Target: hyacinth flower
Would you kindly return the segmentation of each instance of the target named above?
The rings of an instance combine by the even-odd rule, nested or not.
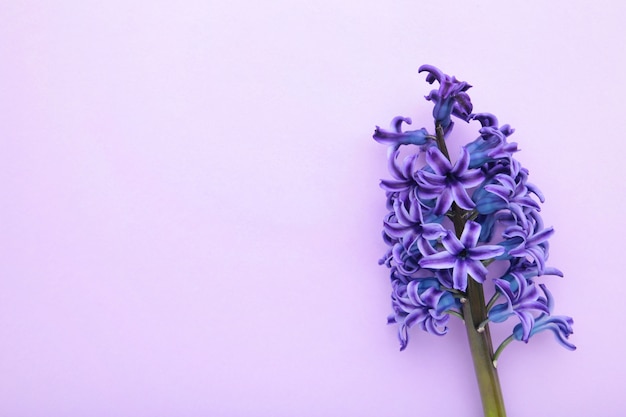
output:
[[[460,208],[470,210],[476,206],[468,194],[467,189],[480,184],[484,178],[483,174],[479,169],[469,170],[470,155],[466,149],[462,149],[460,157],[453,167],[449,159],[445,157],[439,149],[434,147],[427,150],[426,160],[433,173],[426,170],[421,170],[416,173],[418,180],[417,195],[426,200],[436,198],[436,204],[433,211],[437,215],[443,215],[448,211],[454,201]]]
[[[424,65],[420,67],[419,72],[429,72],[425,80],[432,85],[436,80],[439,84],[439,88],[430,92],[426,99],[434,102],[433,116],[437,125],[440,125],[446,133],[452,130],[453,123],[451,119],[451,114],[464,120],[468,118],[472,110],[472,104],[469,95],[465,92],[472,86],[467,83],[458,80],[453,76],[446,75],[436,67],[428,65]]]
[[[452,268],[453,289],[464,291],[467,286],[468,274],[475,280],[480,283],[484,282],[488,271],[481,261],[497,257],[504,252],[504,248],[496,245],[487,245],[475,246],[477,245],[481,227],[478,223],[471,221],[466,222],[462,233],[459,240],[453,233],[449,232],[442,238],[441,242],[445,250],[437,253],[425,256],[419,262],[420,266],[432,269],[447,269]]]
[[[407,248],[416,244],[420,250],[421,254],[430,253],[428,242],[435,240],[447,234],[446,230],[441,224],[434,222],[425,222],[420,205],[413,202],[409,204],[407,209],[406,204],[396,199],[393,203],[394,210],[384,219],[384,230],[387,235],[393,238],[401,239],[403,242],[407,242]],[[408,199],[410,203],[416,197]]]
[[[498,128],[498,120],[494,115],[487,113],[476,114],[471,115],[472,120],[480,121],[482,127],[479,131],[480,135],[476,140],[466,145],[465,147],[471,155],[470,168],[475,168],[483,166],[487,162],[505,158],[518,151],[516,142],[509,143],[506,138],[515,132],[508,124]]]
[[[535,334],[549,329],[555,336],[558,342],[564,347],[569,350],[575,350],[576,348],[568,339],[573,332],[572,326],[574,321],[571,317],[563,316],[555,316],[551,315],[554,308],[554,300],[551,294],[544,284],[539,284],[539,286],[546,297],[539,298],[539,302],[542,306],[543,314],[534,319],[534,323],[529,329],[522,323],[515,326],[513,330],[513,334],[504,340],[496,352],[494,361],[496,361],[501,351],[510,343],[514,340],[521,341],[528,343],[528,339]]]
[[[407,348],[410,334],[417,329],[440,336],[446,335],[450,316],[456,317],[464,321],[485,415],[501,417],[506,415],[496,364],[505,347],[516,341],[527,343],[535,335],[549,329],[566,349],[576,349],[568,339],[573,333],[571,317],[553,315],[554,299],[541,279],[550,275],[562,277],[562,271],[548,265],[549,239],[554,233],[553,227],[545,227],[539,208],[545,200],[539,189],[528,181],[529,173],[514,156],[519,150],[516,142],[508,141],[514,130],[507,124],[500,126],[497,117],[490,113],[472,113],[473,105],[467,92],[472,86],[429,65],[423,65],[418,72],[426,72],[426,82],[439,85],[424,98],[433,104],[434,132],[425,127],[409,131],[402,131],[403,124],[411,124],[411,118],[396,116],[389,131],[376,126],[373,138],[388,147],[388,167],[392,178],[381,181],[389,211],[383,221],[383,240],[389,248],[379,263],[390,268],[392,314],[388,318],[388,323],[397,325],[401,351]],[[456,161],[451,160],[447,141],[455,127],[453,119],[468,123],[478,123],[478,137],[460,148]],[[494,349],[489,326],[510,321],[515,321],[512,333]],[[500,268],[491,272],[489,266],[497,260]],[[494,288],[489,295],[484,288]],[[493,285],[483,286],[490,279]]]
[[[504,277],[501,279],[494,279],[496,290],[506,298],[506,302],[501,304],[496,305],[488,311],[488,320],[497,323],[503,322],[513,315],[518,317],[522,331],[522,336],[519,340],[528,341],[535,322],[535,312],[549,313],[548,305],[541,301],[539,291],[536,285],[533,281],[529,281],[521,274],[517,272]],[[478,329],[484,328],[484,325]]]
[[[412,124],[411,118],[400,117],[396,117],[392,122],[394,129],[393,131],[385,130],[377,126],[373,138],[380,143],[391,145],[405,145],[409,144],[424,145],[434,138],[429,137],[427,130],[423,128],[415,131],[402,132],[402,123]]]
[[[446,311],[456,306],[457,302],[451,294],[438,288],[438,283],[436,279],[430,278],[417,281],[402,277],[397,272],[393,274],[396,278],[392,280],[392,301],[394,312],[388,318],[388,323],[399,323],[398,337],[401,345],[400,349],[404,350],[408,344],[408,329],[417,324],[424,330],[437,335],[443,335],[447,333],[446,325],[449,319],[449,315]]]

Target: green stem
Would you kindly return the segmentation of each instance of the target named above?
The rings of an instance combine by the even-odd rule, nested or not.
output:
[[[494,367],[497,367],[497,362],[500,355],[504,349],[505,348],[514,340],[514,335],[511,335],[500,344],[500,345],[493,356],[493,363]]]
[[[488,303],[485,310],[488,312],[493,306],[496,302],[500,295],[500,293],[496,292],[492,297]]]
[[[482,285],[471,279],[468,282],[468,302],[462,305],[462,309],[471,352],[480,393],[485,417],[505,417],[506,413],[498,375],[493,359],[493,348],[488,325],[485,327],[485,332],[478,332],[477,328],[482,320],[480,314],[482,309],[479,299],[484,298]]]
[[[477,328],[477,331],[480,332],[484,332],[487,325],[488,325],[489,321],[489,320],[487,317],[485,320],[481,322]]]
[[[460,312],[453,310],[446,310],[445,313],[453,315],[459,318],[459,319],[464,320],[463,316]]]
[[[484,286],[468,276],[467,294],[466,299],[462,306],[462,311],[480,393],[485,417],[506,417],[506,413],[501,388],[497,371],[494,365],[494,352],[489,328],[486,324],[483,331],[479,332],[478,328],[487,318],[487,311],[485,307]],[[454,226],[456,236],[460,238],[468,218],[467,212],[453,203],[451,216]],[[436,131],[437,145],[442,153],[450,160],[441,125],[436,125]]]

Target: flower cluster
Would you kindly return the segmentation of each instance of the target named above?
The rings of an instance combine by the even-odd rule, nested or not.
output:
[[[443,73],[435,67],[424,65],[419,70],[427,73],[426,82],[438,82],[439,88],[431,91],[425,98],[433,103],[434,133],[427,129],[403,130],[403,124],[411,125],[411,118],[400,117],[394,118],[390,131],[376,127],[373,139],[388,146],[388,167],[392,178],[380,181],[386,193],[388,213],[383,220],[383,238],[389,249],[380,262],[391,269],[393,313],[387,321],[398,324],[401,350],[407,346],[409,328],[417,324],[424,330],[439,335],[445,335],[450,314],[462,317],[462,306],[471,282],[482,284],[488,279],[487,266],[496,260],[504,266],[504,273],[493,280],[496,292],[485,308],[485,325],[489,322],[499,323],[511,318],[519,320],[509,338],[526,342],[535,334],[544,330],[552,330],[563,347],[576,349],[567,339],[572,333],[572,318],[552,315],[554,301],[547,288],[536,279],[543,275],[563,276],[559,270],[546,265],[549,249],[548,240],[554,233],[553,227],[545,227],[539,212],[544,197],[537,187],[528,182],[528,172],[513,155],[518,151],[517,144],[508,140],[514,130],[508,125],[499,126],[497,118],[490,113],[472,113],[473,107],[467,91],[471,86]],[[446,141],[453,129],[453,118],[480,123],[479,137],[462,147],[454,161],[450,158]]]

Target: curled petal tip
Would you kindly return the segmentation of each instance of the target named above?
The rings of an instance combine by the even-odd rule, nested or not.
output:
[[[426,64],[421,66],[420,66],[418,70],[418,74],[425,71],[429,73],[426,78],[427,79],[425,80],[431,84],[435,81],[437,81],[441,82],[441,81],[444,76],[443,72],[437,68],[431,65]]]
[[[478,113],[476,114],[472,114],[469,116],[471,119],[479,121],[483,127],[489,127],[493,126],[497,127],[498,125],[498,120],[496,116],[490,113]]]

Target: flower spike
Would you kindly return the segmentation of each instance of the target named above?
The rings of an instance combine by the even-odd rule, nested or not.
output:
[[[403,132],[403,127],[412,123],[410,117],[393,118],[389,131],[376,126],[373,139],[388,146],[388,168],[392,178],[381,180],[381,188],[385,191],[387,214],[383,220],[383,240],[388,249],[379,263],[390,269],[392,314],[388,318],[388,323],[397,325],[400,351],[407,348],[411,331],[415,328],[440,336],[446,335],[450,315],[464,320],[486,416],[505,417],[505,411],[495,364],[506,346],[516,340],[526,342],[536,334],[545,330],[552,331],[561,345],[572,351],[576,348],[568,339],[573,333],[573,318],[553,315],[554,299],[544,284],[539,284],[537,278],[543,275],[564,276],[560,270],[547,265],[550,239],[554,233],[552,226],[545,226],[540,213],[544,197],[539,188],[528,181],[529,173],[514,156],[519,151],[517,143],[508,140],[515,130],[507,124],[500,125],[497,116],[487,112],[473,113],[473,105],[467,92],[472,86],[430,65],[423,65],[418,70],[425,73],[428,84],[439,84],[424,97],[433,104],[434,135],[425,127]],[[452,131],[456,119],[479,124],[477,138],[462,146],[457,159],[452,161],[445,141]],[[488,326],[504,322],[510,319],[517,321],[510,336],[494,351]],[[485,288],[490,288],[489,301],[485,303]],[[488,268],[495,261],[499,268]],[[483,287],[490,280],[492,285]]]

